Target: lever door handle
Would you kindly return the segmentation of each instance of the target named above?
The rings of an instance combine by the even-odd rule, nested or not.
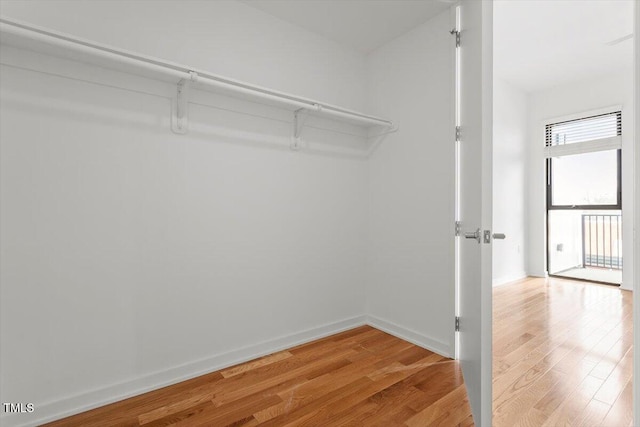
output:
[[[492,238],[495,239],[505,239],[506,235],[502,233],[494,233],[492,234],[490,230],[484,230],[483,235],[483,240],[485,244],[490,244]]]

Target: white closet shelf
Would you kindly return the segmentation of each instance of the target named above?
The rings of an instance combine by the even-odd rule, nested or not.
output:
[[[0,17],[0,41],[4,44],[133,74],[141,75],[152,79],[176,84],[177,88],[173,111],[172,128],[176,133],[185,133],[188,129],[187,115],[189,88],[197,88],[288,109],[294,112],[293,138],[298,138],[302,127],[308,114],[327,116],[337,120],[365,127],[379,126],[386,129],[385,134],[396,131],[397,127],[392,121],[333,105],[220,76],[206,71],[120,49],[4,17]]]

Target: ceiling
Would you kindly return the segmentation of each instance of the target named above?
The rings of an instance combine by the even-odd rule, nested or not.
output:
[[[633,62],[633,41],[631,37],[612,46],[607,43],[630,35],[633,31],[633,0],[578,1],[572,0],[499,0],[494,3],[494,74],[529,93],[576,80],[584,80],[627,67],[631,67]]]
[[[606,43],[629,36],[633,30],[633,0],[495,0],[494,5],[494,69],[495,75],[528,92],[541,90],[578,79],[582,80],[606,74],[619,69],[633,66],[633,40],[629,38],[611,46]],[[454,0],[243,0],[245,4],[367,54],[449,8]]]
[[[299,26],[364,53],[368,53],[423,23],[451,6],[450,1],[444,0],[244,0],[244,3],[269,14]]]

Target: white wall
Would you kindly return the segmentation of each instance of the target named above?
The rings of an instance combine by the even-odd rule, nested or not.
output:
[[[528,97],[524,91],[498,78],[494,78],[494,120],[493,159],[493,232],[506,234],[506,240],[493,240],[493,284],[497,286],[526,276],[526,265],[527,177],[527,164],[526,160],[528,133]]]
[[[625,260],[622,288],[633,289],[633,244],[632,240],[634,211],[633,192],[634,187],[633,166],[634,151],[633,126],[633,69],[625,69],[603,77],[574,83],[530,94],[529,119],[529,145],[528,149],[529,197],[528,203],[529,219],[529,236],[528,269],[529,274],[543,277],[546,271],[545,222],[545,164],[543,156],[544,138],[544,121],[576,113],[591,111],[621,104],[623,110],[622,186],[623,222],[623,256]]]
[[[370,247],[368,267],[367,311],[374,323],[445,354],[453,354],[454,285],[454,201],[453,82],[453,43],[448,31],[452,28],[448,11],[375,51],[368,57],[369,73],[368,83],[370,108],[373,113],[394,118],[399,122],[400,130],[389,137],[370,160],[369,171],[369,231]]]
[[[292,113],[197,92],[190,107],[191,134],[175,135],[169,130],[170,100],[175,87],[14,49],[2,48],[1,161],[1,386],[2,402],[34,402],[34,417],[2,418],[3,425],[60,416],[121,398],[364,322],[368,171],[364,158],[329,153],[332,144],[362,144],[359,138],[312,128],[305,130],[306,139],[320,151],[288,151]],[[152,2],[83,2],[2,2],[2,14],[268,86],[353,107],[364,106],[364,56],[235,2]],[[317,127],[356,132],[333,123],[315,121]]]

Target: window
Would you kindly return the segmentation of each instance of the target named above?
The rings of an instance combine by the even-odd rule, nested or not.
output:
[[[618,150],[601,151],[564,156],[550,159],[550,207],[574,207],[579,206],[620,207],[619,192],[618,171],[619,167]]]
[[[546,145],[547,147],[577,143],[615,137],[622,134],[621,111],[616,112],[546,125]]]
[[[582,117],[545,124],[545,153],[547,169],[547,270],[550,275],[615,284],[620,284],[622,264],[621,168],[622,112],[616,109],[600,110],[606,114],[586,114]]]
[[[545,140],[547,163],[547,205],[549,209],[621,209],[621,141],[622,127],[620,110],[613,112],[545,125]]]

